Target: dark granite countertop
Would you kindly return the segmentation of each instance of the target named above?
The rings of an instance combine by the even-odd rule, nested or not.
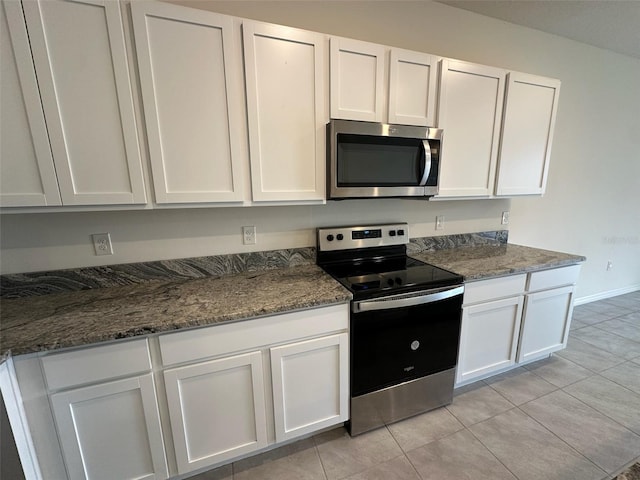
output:
[[[466,281],[470,281],[547,269],[584,262],[586,258],[582,256],[511,244],[497,245],[469,246],[431,251],[414,252],[411,256],[436,266],[456,273],[463,276]]]
[[[352,298],[350,293],[314,264],[188,280],[154,281],[131,285],[12,299],[3,299],[0,304],[1,311],[0,334],[0,353],[10,352],[14,355],[44,351],[191,327],[235,321],[284,312],[347,302]]]
[[[148,263],[97,269],[87,269],[17,275],[4,279],[4,288],[17,298],[0,298],[0,362],[10,352],[14,355],[78,346],[160,332],[254,318],[266,315],[347,302],[352,298],[350,293],[313,263],[315,254],[309,249],[300,249]],[[469,281],[546,269],[583,262],[585,257],[505,243],[506,235],[493,236],[470,234],[412,240],[409,250],[411,256],[461,275]],[[75,290],[61,293],[48,293],[61,289]],[[76,290],[77,284],[82,288],[91,287],[87,290]],[[248,268],[257,268],[251,271],[236,271]]]

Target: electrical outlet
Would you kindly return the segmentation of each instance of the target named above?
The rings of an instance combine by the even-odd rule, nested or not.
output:
[[[93,234],[91,235],[95,251],[95,255],[113,255],[113,250],[111,241],[109,233],[101,233],[99,234]]]
[[[444,222],[445,218],[444,215],[438,215],[440,216],[436,216],[436,220],[435,227],[436,230],[443,230],[444,228]]]
[[[502,225],[506,225],[509,224],[510,211],[504,211],[502,212],[501,223]]]
[[[251,245],[256,244],[256,227],[254,226],[244,226],[242,227],[243,239],[243,244],[247,245]]]
[[[612,270],[613,266],[612,261],[608,261],[607,263],[606,270],[608,271]]]

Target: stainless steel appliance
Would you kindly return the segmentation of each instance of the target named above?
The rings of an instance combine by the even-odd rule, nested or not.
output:
[[[350,320],[350,420],[346,425],[353,436],[452,402],[460,332],[462,298],[464,289],[461,276],[406,256],[408,233],[407,223],[392,224],[350,227],[321,228],[317,230],[318,264],[353,293]]]
[[[327,127],[327,198],[332,199],[378,197],[419,197],[432,196],[438,194],[438,177],[443,130],[428,127],[406,126],[343,120],[331,120]]]

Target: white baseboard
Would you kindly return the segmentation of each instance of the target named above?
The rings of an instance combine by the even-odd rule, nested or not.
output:
[[[635,292],[640,290],[640,284],[637,284],[622,288],[599,293],[574,299],[574,305],[580,305],[597,301],[629,293]]]

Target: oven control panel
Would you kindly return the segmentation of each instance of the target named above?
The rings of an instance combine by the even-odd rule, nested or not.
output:
[[[400,245],[409,243],[408,223],[396,223],[390,224],[345,227],[337,227],[321,228],[317,229],[317,243],[319,251],[332,251],[383,246]]]

